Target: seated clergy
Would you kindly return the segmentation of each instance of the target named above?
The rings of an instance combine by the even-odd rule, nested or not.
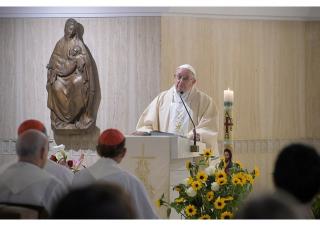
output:
[[[45,170],[54,176],[58,179],[65,185],[69,188],[71,186],[74,174],[73,173],[70,169],[64,166],[60,165],[49,159],[48,159],[44,167],[44,171]],[[47,136],[47,131],[44,125],[40,121],[32,119],[30,119],[21,123],[19,127],[17,132],[19,137],[23,132],[24,132],[30,129],[34,129],[39,131],[43,133],[43,134]]]
[[[50,213],[53,207],[56,203],[67,191],[66,187],[60,181],[50,174],[46,172],[43,168],[47,160],[48,150],[48,138],[42,133],[36,130],[31,129],[24,132],[18,137],[16,145],[16,150],[18,157],[18,161],[7,168],[0,176],[0,203],[6,203],[25,204],[38,206],[42,206]]]
[[[141,181],[135,176],[119,167],[118,163],[120,163],[124,157],[127,150],[125,147],[125,138],[123,134],[116,129],[106,129],[100,136],[98,141],[97,150],[98,153],[101,158],[93,165],[76,173],[74,177],[73,184],[74,187],[78,187],[88,185],[98,181],[105,181],[119,185],[123,189],[131,195],[133,203],[133,206],[137,214],[137,218],[144,219],[149,219],[158,218],[154,210],[153,206],[150,202],[146,191]]]

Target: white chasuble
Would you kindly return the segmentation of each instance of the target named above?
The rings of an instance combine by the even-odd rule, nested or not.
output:
[[[178,132],[183,132],[187,126],[187,137],[193,139],[193,126],[189,119],[188,123],[187,113],[182,110],[183,105],[178,107],[172,105],[175,89],[174,85],[170,89],[162,92],[156,97],[153,100],[140,116],[136,128],[137,131],[149,132],[153,130],[158,130],[164,132],[171,132],[175,131],[177,124],[171,122],[179,117],[174,115],[173,109],[177,109],[184,114],[182,119],[181,128]],[[194,86],[193,86],[189,93],[185,94],[189,96],[186,99],[186,106],[190,108],[191,117],[196,126],[196,131],[200,136],[200,141],[207,144],[207,148],[212,148],[215,156],[219,156],[217,140],[218,138],[218,112],[215,104],[211,97],[200,91]]]

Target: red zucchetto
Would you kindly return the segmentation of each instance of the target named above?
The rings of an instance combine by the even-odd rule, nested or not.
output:
[[[40,121],[32,119],[30,119],[21,123],[19,127],[17,132],[19,137],[23,132],[25,132],[26,130],[33,129],[37,130],[47,135],[46,129],[44,125]]]
[[[104,131],[100,136],[98,140],[98,144],[101,145],[105,145],[112,146],[117,145],[124,141],[125,137],[124,136],[119,130],[110,128]]]

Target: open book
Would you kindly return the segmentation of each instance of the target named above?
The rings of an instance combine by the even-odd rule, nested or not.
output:
[[[180,137],[187,138],[186,136],[176,134],[167,132],[157,131],[159,130],[153,130],[155,131],[145,132],[142,134],[145,136],[176,136]]]

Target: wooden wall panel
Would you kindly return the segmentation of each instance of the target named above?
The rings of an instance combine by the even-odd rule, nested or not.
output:
[[[320,76],[320,22],[308,22],[306,26],[306,57],[307,61],[306,74],[306,109],[307,133],[307,137],[312,138],[320,138]]]
[[[119,17],[117,18],[76,18],[84,27],[84,41],[90,50],[97,64],[99,75],[101,91],[101,102],[97,119],[97,126],[102,130],[108,127],[116,127],[127,133],[133,132],[139,116],[150,101],[160,90],[160,17]],[[0,115],[0,138],[12,138],[16,136],[16,128],[24,120],[28,118],[36,118],[44,122],[50,128],[49,110],[46,106],[47,101],[46,80],[46,67],[56,42],[63,36],[64,24],[67,18],[18,18],[14,19],[0,19],[0,86],[1,90],[0,101],[1,110]],[[53,131],[49,131],[51,138]]]
[[[194,66],[198,75],[198,87],[210,95],[216,101],[220,114],[220,130],[219,139],[221,144],[223,139],[223,90],[229,87],[235,91],[235,101],[233,110],[234,118],[234,137],[235,141],[234,154],[234,159],[239,160],[250,169],[256,165],[261,169],[261,177],[256,181],[255,192],[259,193],[265,190],[274,190],[272,175],[275,160],[280,150],[288,143],[313,140],[318,144],[320,131],[320,75],[320,22],[285,21],[217,19],[209,18],[185,17],[161,17],[161,90],[167,89],[172,83],[172,75],[177,66],[184,63],[188,63]],[[220,153],[223,148],[220,144]]]
[[[213,97],[219,109],[220,115],[223,116],[223,90],[229,87],[235,91],[234,116],[235,121],[234,134],[235,139],[248,139],[297,138],[306,137],[305,104],[305,23],[297,21],[269,21],[213,19],[190,17],[161,17],[161,74],[162,78],[161,89],[167,89],[172,82],[173,72],[177,66],[183,63],[191,63],[195,68],[198,75],[198,87]],[[222,128],[222,120],[220,120],[220,128]],[[222,132],[219,137],[222,139]]]

